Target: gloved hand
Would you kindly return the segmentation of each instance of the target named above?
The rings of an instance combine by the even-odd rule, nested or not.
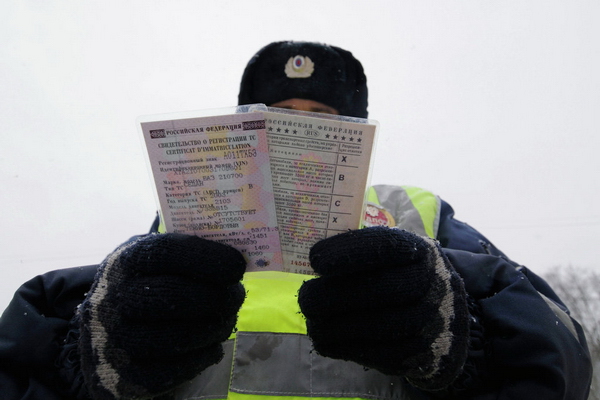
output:
[[[467,307],[466,295],[462,280],[452,267],[436,241],[401,230],[382,227],[375,227],[343,233],[320,241],[313,246],[310,253],[311,266],[321,276],[305,282],[299,291],[299,303],[306,320],[308,332],[316,351],[323,356],[353,361],[366,367],[375,369],[386,374],[404,376],[411,384],[424,390],[440,390],[448,386],[459,374],[467,356],[470,318]]]
[[[222,342],[228,338],[235,326],[238,311],[245,297],[245,291],[240,281],[244,273],[246,263],[240,252],[229,246],[197,237],[178,234],[153,234],[123,245],[108,256],[101,265],[91,288],[78,312],[81,333],[79,347],[82,368],[88,390],[94,399],[148,398],[171,391],[179,384],[194,377],[207,367],[220,361],[223,355]]]

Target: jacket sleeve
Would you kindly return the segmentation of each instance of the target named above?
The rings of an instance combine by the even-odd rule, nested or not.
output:
[[[438,233],[436,239],[440,241],[442,247],[451,249],[462,250],[480,254],[490,254],[507,258],[504,253],[494,246],[492,242],[471,226],[454,218],[454,209],[446,202],[441,199],[440,215],[438,229]]]
[[[442,200],[438,238],[451,262],[465,282],[465,287],[472,301],[476,329],[472,329],[472,348],[460,385],[476,394],[467,398],[482,399],[500,399],[529,398],[587,400],[591,380],[592,370],[589,352],[581,326],[570,317],[568,309],[546,282],[528,269],[513,262],[487,238],[469,225],[454,218],[454,211],[448,203]]]
[[[78,383],[72,381],[81,374],[65,355],[66,340],[77,305],[81,303],[94,278],[98,266],[87,266],[55,271],[38,276],[22,285],[15,294],[13,299],[0,318],[0,385],[3,399],[11,400],[36,398],[48,400],[69,399],[74,398],[73,385]]]
[[[475,320],[479,320],[481,331],[479,337],[475,340],[461,380],[457,398],[506,400],[531,398],[573,400],[585,400],[588,396],[592,373],[590,356],[581,326],[568,315],[568,311],[544,281],[526,269],[497,256],[445,249],[451,263],[463,278],[467,292],[475,304],[473,312]]]

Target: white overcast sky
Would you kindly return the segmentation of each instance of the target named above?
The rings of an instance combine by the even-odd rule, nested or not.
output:
[[[599,267],[600,212],[597,207],[600,139],[600,2],[543,0],[465,1],[346,0],[262,1],[22,1],[4,0],[0,5],[0,202],[3,220],[0,232],[0,309],[4,309],[17,286],[36,275],[52,269],[96,263],[128,237],[149,230],[156,208],[135,119],[142,115],[235,106],[240,77],[247,61],[261,47],[275,40],[308,40],[328,43],[351,50],[365,67],[370,91],[370,116],[381,124],[372,183],[409,184],[431,189],[454,206],[457,218],[477,228],[513,259],[541,273],[554,266]]]

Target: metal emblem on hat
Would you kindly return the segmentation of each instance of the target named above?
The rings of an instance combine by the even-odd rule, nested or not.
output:
[[[314,71],[314,64],[310,58],[301,55],[297,55],[294,57],[290,57],[285,66],[285,73],[288,78],[307,78],[311,76]]]

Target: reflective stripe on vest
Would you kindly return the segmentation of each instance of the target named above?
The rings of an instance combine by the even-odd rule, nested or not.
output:
[[[367,201],[373,204],[380,205],[390,212],[395,222],[395,226],[412,232],[419,235],[428,236],[434,239],[437,237],[439,223],[441,204],[440,198],[428,191],[416,187],[406,186],[376,185],[368,189]]]
[[[340,398],[406,400],[417,398],[407,390],[403,378],[388,376],[373,370],[367,370],[356,363],[323,357],[313,351],[312,344],[306,333],[306,325],[297,303],[297,293],[302,282],[312,277],[295,274],[269,271],[247,273],[244,279],[247,297],[239,314],[236,334],[224,344],[225,358],[218,364],[210,367],[197,377],[179,388],[176,399],[217,399],[250,400],[271,399],[284,396],[287,400],[313,398],[335,399]]]

